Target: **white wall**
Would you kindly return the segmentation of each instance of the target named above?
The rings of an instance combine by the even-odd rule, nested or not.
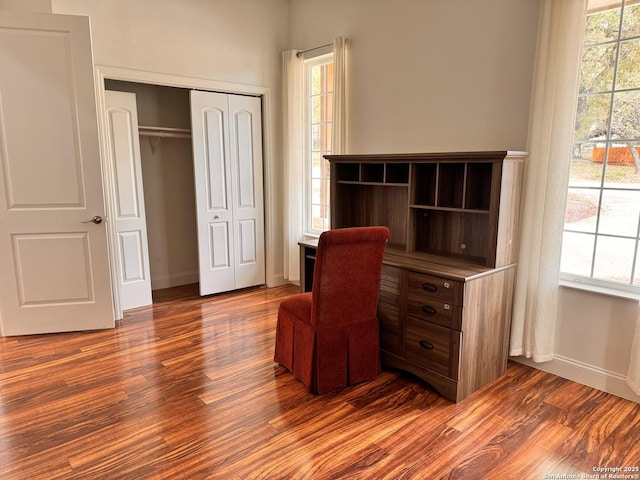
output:
[[[351,96],[349,127],[349,151],[353,153],[504,149],[521,150],[525,149],[539,0],[459,0],[454,2],[437,0],[296,0],[291,2],[291,47],[304,49],[330,43],[333,36],[342,34],[349,39],[351,50]]]
[[[537,364],[519,357],[518,361],[636,402],[640,402],[640,396],[636,395],[626,384],[625,380],[629,365],[629,359],[638,310],[638,301],[631,300],[560,286],[559,294],[558,321],[556,327],[554,358],[551,362]]]
[[[281,99],[280,52],[287,48],[289,2],[285,0],[118,0],[101,1],[80,0],[51,0],[53,13],[90,16],[95,65],[207,80],[219,83],[265,87],[269,89],[269,103],[265,123],[268,127],[265,140],[265,190],[268,196],[265,203],[267,223],[267,282],[272,285],[284,282],[283,271],[281,209],[282,199],[281,134],[280,111]]]
[[[0,10],[29,12],[44,13],[52,13],[51,0],[0,0]]]

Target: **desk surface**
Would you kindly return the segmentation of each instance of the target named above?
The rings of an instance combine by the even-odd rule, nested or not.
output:
[[[317,248],[319,240],[318,238],[313,238],[311,239],[307,239],[299,241],[298,244],[299,246],[306,247]]]

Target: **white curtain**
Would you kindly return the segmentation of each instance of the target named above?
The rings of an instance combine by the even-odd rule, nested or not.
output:
[[[347,148],[346,142],[347,140],[347,80],[347,41],[342,37],[336,37],[333,42],[334,62],[334,91],[332,135],[332,153],[336,154],[347,153]]]
[[[283,143],[285,178],[285,186],[283,194],[284,206],[283,216],[284,220],[284,277],[292,282],[299,282],[299,249],[298,242],[302,239],[304,228],[303,223],[304,147],[304,110],[303,106],[304,96],[303,88],[304,70],[303,59],[297,56],[298,50],[283,51]]]
[[[629,366],[626,383],[632,390],[635,394],[640,396],[640,305],[639,303],[638,315],[636,323],[634,337],[632,343],[631,354],[629,360]]]
[[[304,61],[302,56],[298,56],[298,50],[283,51],[283,143],[285,174],[284,207],[283,217],[285,226],[284,251],[284,277],[292,282],[299,282],[299,249],[298,242],[304,237],[304,161],[305,157],[304,126]],[[347,134],[347,41],[342,37],[336,37],[333,42],[334,66],[334,97],[333,102],[332,153],[345,153]]]
[[[511,356],[525,356],[537,362],[553,360],[556,323],[558,283],[563,226],[577,95],[580,59],[585,25],[587,0],[542,0],[535,68],[533,81],[528,141],[529,157],[525,163],[525,170],[519,254],[515,288],[510,350]]]

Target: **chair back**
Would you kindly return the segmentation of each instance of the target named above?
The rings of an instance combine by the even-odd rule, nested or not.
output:
[[[382,262],[385,245],[389,237],[388,227],[375,226],[336,229],[322,233],[319,240],[314,271],[314,280],[312,294],[312,303],[311,324],[318,327],[328,326],[334,324],[346,324],[372,320],[376,317]]]

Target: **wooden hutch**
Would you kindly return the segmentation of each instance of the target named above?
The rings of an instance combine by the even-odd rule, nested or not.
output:
[[[459,401],[501,376],[506,371],[517,245],[518,218],[525,152],[490,151],[486,152],[360,155],[327,155],[331,168],[331,228],[385,224],[391,233],[384,259],[378,311],[381,330],[381,352],[383,364],[410,372],[425,380],[449,400]],[[312,256],[302,243],[302,266],[308,280],[312,270]]]

